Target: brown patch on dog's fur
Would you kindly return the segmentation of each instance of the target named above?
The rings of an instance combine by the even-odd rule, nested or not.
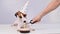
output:
[[[26,17],[27,15],[19,11],[15,13],[16,18],[17,16],[18,15],[21,19],[23,14],[23,17]],[[22,14],[22,15],[21,16],[21,14]]]

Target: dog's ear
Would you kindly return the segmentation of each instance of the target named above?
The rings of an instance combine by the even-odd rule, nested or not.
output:
[[[16,18],[18,14],[18,13],[17,11],[15,14]]]

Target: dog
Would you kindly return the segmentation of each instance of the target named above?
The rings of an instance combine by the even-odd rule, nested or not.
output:
[[[16,26],[18,26],[19,23],[22,22],[26,21],[26,18],[27,14],[25,13],[21,13],[23,12],[19,11],[15,13],[15,17],[18,19],[11,25]]]

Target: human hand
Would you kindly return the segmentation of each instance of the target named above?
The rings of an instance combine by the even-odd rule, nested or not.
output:
[[[41,21],[41,19],[40,15],[39,15],[35,17],[29,22],[32,24],[36,23],[37,22]]]

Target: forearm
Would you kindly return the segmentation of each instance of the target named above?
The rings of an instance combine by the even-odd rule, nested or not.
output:
[[[39,12],[40,17],[42,17],[55,9],[60,5],[60,0],[56,1],[58,0],[54,0],[50,3],[49,4],[40,14]]]

